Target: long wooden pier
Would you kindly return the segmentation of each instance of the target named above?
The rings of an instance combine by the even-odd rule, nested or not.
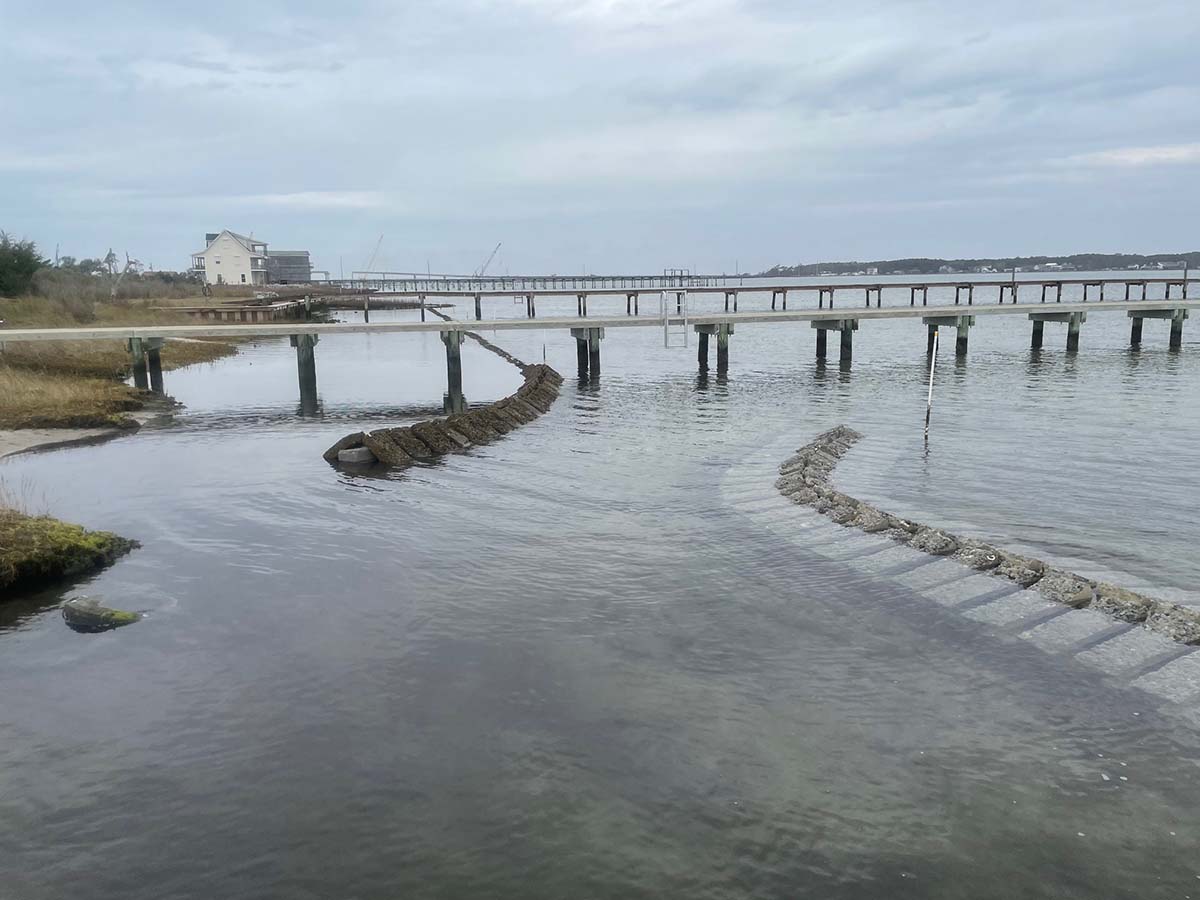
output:
[[[46,341],[125,341],[132,355],[135,385],[161,387],[160,349],[164,340],[174,338],[288,336],[297,353],[302,406],[316,404],[315,347],[321,335],[365,333],[440,333],[446,346],[448,372],[461,371],[460,349],[462,333],[468,330],[563,330],[576,340],[580,377],[599,375],[601,343],[608,329],[659,328],[668,347],[674,337],[697,335],[699,368],[707,370],[710,337],[716,337],[718,373],[728,367],[730,339],[738,326],[808,323],[816,333],[816,358],[826,357],[828,332],[837,332],[842,360],[852,358],[854,333],[864,324],[878,320],[919,319],[926,332],[928,353],[933,351],[935,333],[941,328],[954,328],[956,354],[967,354],[970,331],[979,317],[1024,316],[1032,323],[1031,348],[1043,347],[1045,323],[1065,324],[1067,351],[1078,351],[1082,326],[1090,313],[1124,313],[1131,322],[1130,345],[1141,346],[1144,319],[1169,319],[1169,347],[1181,350],[1184,322],[1200,301],[1186,299],[1189,281],[1177,278],[1056,279],[1052,281],[998,282],[918,282],[824,286],[812,284],[726,288],[680,288],[652,291],[660,295],[656,312],[640,313],[637,298],[647,290],[521,291],[528,307],[524,316],[482,319],[482,294],[457,291],[421,292],[421,321],[326,323],[298,321],[281,324],[264,322],[0,330],[0,351],[7,342]],[[476,319],[425,319],[425,297],[474,296]],[[577,296],[576,316],[537,317],[536,298]],[[588,315],[588,297],[626,296],[625,314]],[[738,294],[773,292],[771,309],[737,310]],[[716,311],[692,310],[691,294],[725,293],[724,309]],[[1094,300],[1061,301],[1061,285],[1091,286],[1101,285]],[[833,290],[863,290],[863,305],[834,306]],[[928,304],[927,287],[955,288],[955,303]],[[785,305],[789,291],[819,291],[815,306]],[[909,290],[908,304],[882,306],[881,292],[889,289]],[[997,302],[976,304],[973,292],[982,283],[998,289]],[[1041,287],[1038,302],[1014,302],[1020,290],[1032,285]],[[1133,286],[1142,287],[1143,297],[1149,285],[1162,285],[1163,297],[1132,298]],[[1101,299],[1104,285],[1124,284],[1122,300]],[[489,296],[513,297],[514,292],[492,292]],[[461,406],[462,397],[446,399]]]
[[[463,275],[416,273],[412,272],[356,271],[347,279],[336,279],[320,282],[350,289],[400,293],[426,291],[472,292],[519,291],[527,290],[544,291],[586,289],[631,289],[658,290],[674,287],[706,287],[742,282],[742,276],[721,274],[694,274],[685,269],[675,269],[652,275],[625,274],[621,275],[590,274],[586,275]]]

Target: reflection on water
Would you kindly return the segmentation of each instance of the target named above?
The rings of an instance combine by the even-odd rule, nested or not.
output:
[[[88,638],[66,630],[53,608],[58,592],[0,608],[0,859],[13,897],[497,896],[848,897],[1183,896],[1196,884],[1196,735],[1070,662],[948,616],[896,584],[867,577],[767,533],[720,499],[720,478],[752,448],[796,445],[843,421],[867,435],[838,468],[839,486],[895,512],[1031,550],[1121,581],[1189,595],[1197,578],[1196,472],[1186,464],[1200,434],[1192,403],[1200,378],[1194,353],[1168,354],[1148,330],[1141,354],[1128,353],[1124,317],[1092,315],[1078,355],[1068,359],[1051,328],[1041,354],[1030,354],[1027,321],[990,319],[975,326],[965,367],[941,355],[929,452],[922,443],[926,389],[925,330],[914,323],[863,323],[852,363],[814,361],[811,328],[744,327],[731,340],[728,374],[699,374],[694,351],[666,350],[656,329],[613,329],[604,343],[603,379],[567,383],[552,412],[497,443],[402,472],[337,472],[319,454],[348,430],[402,423],[437,411],[446,386],[445,353],[436,335],[324,336],[316,349],[320,417],[299,417],[295,351],[284,341],[261,341],[233,359],[168,374],[167,390],[187,404],[175,425],[85,448],[6,460],[0,476],[33,479],[55,514],[141,539],[143,548],[78,589],[150,614],[135,627]],[[468,342],[463,349],[464,393],[480,402],[513,392],[518,371]],[[565,332],[487,334],[515,354],[574,375],[575,343]]]

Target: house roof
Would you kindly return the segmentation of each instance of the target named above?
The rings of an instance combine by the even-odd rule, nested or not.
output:
[[[224,235],[228,235],[242,245],[247,251],[253,253],[253,244],[257,243],[266,245],[265,241],[258,240],[224,229],[212,240],[214,242]],[[202,255],[208,250],[211,244],[202,250],[194,252],[192,256]]]

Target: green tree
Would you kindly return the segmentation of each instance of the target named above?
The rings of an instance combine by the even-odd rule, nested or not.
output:
[[[34,273],[49,262],[38,254],[34,241],[13,239],[6,233],[0,230],[0,296],[16,296],[27,293],[31,287]]]

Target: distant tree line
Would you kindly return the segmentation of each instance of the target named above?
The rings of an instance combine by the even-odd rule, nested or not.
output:
[[[60,300],[74,300],[91,302],[113,298],[120,300],[192,296],[201,292],[202,284],[198,277],[190,273],[144,271],[136,261],[122,260],[111,250],[102,258],[63,256],[54,261],[44,258],[33,241],[17,239],[0,230],[0,296],[7,297],[29,296]]]
[[[873,269],[880,275],[921,274],[936,274],[947,269],[954,272],[974,272],[984,268],[1006,271],[1016,268],[1026,270],[1049,264],[1059,264],[1062,268],[1082,271],[1139,268],[1161,264],[1165,266],[1177,266],[1186,261],[1190,267],[1200,267],[1200,252],[1170,254],[1108,254],[1090,253],[1061,256],[1044,256],[964,259],[911,258],[863,262],[857,261],[790,265],[779,265],[760,273],[758,277],[802,277],[823,274],[850,274]]]

